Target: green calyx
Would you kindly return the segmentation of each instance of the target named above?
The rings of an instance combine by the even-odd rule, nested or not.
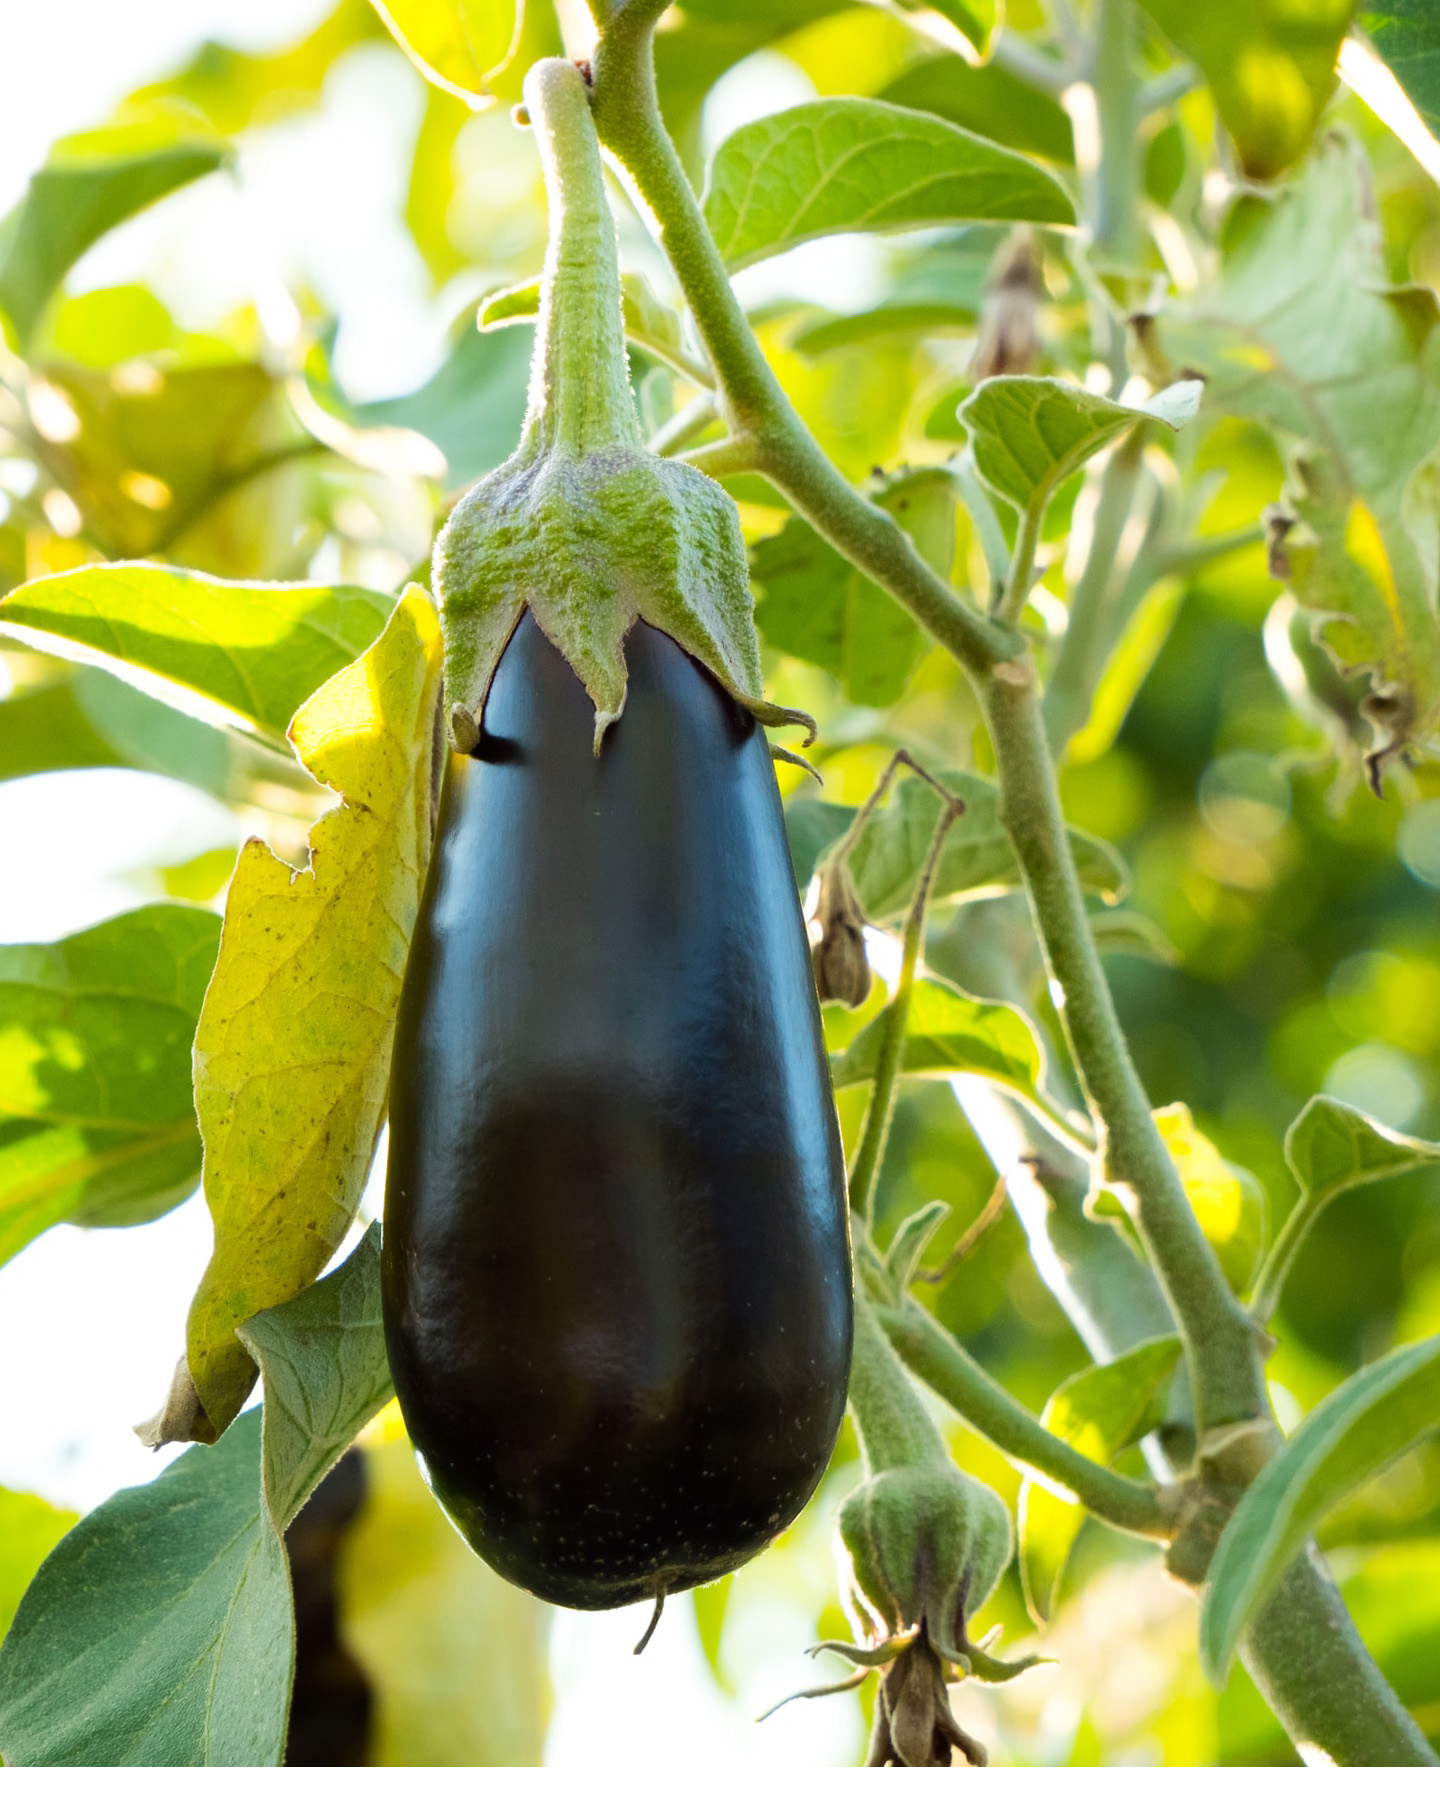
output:
[[[1003,1664],[969,1641],[967,1622],[992,1594],[1012,1554],[1013,1536],[1009,1510],[995,1491],[958,1468],[865,1298],[857,1295],[856,1334],[849,1403],[864,1456],[866,1478],[842,1504],[838,1524],[849,1589],[857,1612],[867,1621],[866,1637],[896,1653],[921,1636],[942,1657],[984,1680],[1005,1680],[1035,1660]]]
[[[717,483],[689,465],[653,456],[645,448],[628,381],[615,227],[607,202],[586,79],[572,63],[548,58],[532,66],[524,85],[524,102],[538,139],[552,214],[527,415],[517,452],[459,500],[436,544],[435,567],[444,634],[446,695],[452,741],[461,752],[475,748],[487,691],[503,650],[527,607],[582,681],[596,708],[595,749],[624,708],[627,679],[623,640],[639,618],[670,635],[764,724],[813,723],[805,716],[765,703],[744,546],[735,506]]]

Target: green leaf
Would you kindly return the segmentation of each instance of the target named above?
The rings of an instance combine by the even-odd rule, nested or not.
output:
[[[1137,424],[1158,420],[1176,430],[1192,418],[1198,406],[1202,384],[1196,381],[1177,382],[1140,407],[1127,406],[1051,377],[999,376],[983,382],[959,409],[959,418],[970,432],[976,466],[987,486],[1023,514],[1043,508],[1060,484],[1100,450]]]
[[[1122,1450],[1141,1439],[1164,1419],[1167,1385],[1182,1352],[1179,1338],[1168,1336],[1140,1342],[1111,1362],[1090,1367],[1064,1381],[1048,1401],[1041,1418],[1047,1429],[1100,1465],[1108,1465]],[[1018,1503],[1018,1534],[1020,1565],[1027,1603],[1033,1617],[1043,1625],[1051,1618],[1066,1563],[1085,1519],[1085,1510],[1071,1495],[1061,1494],[1027,1474],[1022,1483]]]
[[[1290,469],[1280,506],[1271,510],[1271,568],[1312,616],[1314,633],[1344,670],[1370,676],[1361,732],[1372,785],[1409,746],[1422,747],[1440,723],[1440,625],[1437,621],[1434,543],[1440,532],[1440,483],[1432,460],[1440,434],[1440,312],[1430,289],[1389,287],[1384,244],[1371,199],[1374,179],[1354,143],[1332,135],[1321,140],[1298,178],[1273,200],[1250,196],[1237,204],[1226,227],[1226,257],[1218,280],[1196,293],[1162,328],[1166,353],[1205,373],[1207,406],[1260,420],[1288,446]]]
[[[1006,219],[1072,225],[1073,205],[1058,182],[1036,164],[929,114],[875,100],[834,97],[789,109],[743,126],[718,148],[710,166],[704,202],[705,215],[728,267],[738,269],[818,237],[842,232],[904,230],[969,220]]]
[[[384,596],[358,587],[317,584],[241,583],[150,564],[90,565],[27,583],[0,601],[0,630],[64,654],[87,653],[122,676],[135,669],[183,686],[279,741],[300,703],[374,641],[393,603]]]
[[[215,1227],[215,1248],[191,1307],[187,1332],[188,1370],[203,1409],[194,1434],[217,1435],[236,1414],[254,1380],[254,1366],[235,1329],[259,1310],[286,1300],[315,1279],[347,1231],[363,1187],[384,1113],[395,1010],[430,848],[433,735],[440,667],[439,622],[424,590],[411,586],[375,644],[310,698],[292,721],[292,739],[304,765],[342,797],[311,831],[309,868],[298,873],[255,839],[241,851],[228,896],[220,955],[195,1034],[195,1096],[205,1148],[204,1188]]]
[[[497,1575],[473,1554],[430,1494],[403,1433],[391,1434],[386,1416],[386,1442],[365,1445],[366,1499],[359,1517],[344,1535],[336,1567],[340,1641],[353,1653],[368,1677],[374,1704],[368,1758],[372,1766],[409,1768],[537,1766],[542,1760],[550,1703],[549,1638],[552,1610]]]
[[[1320,1094],[1310,1100],[1288,1130],[1285,1142],[1285,1158],[1299,1186],[1299,1195],[1278,1236],[1256,1285],[1251,1309],[1262,1323],[1268,1322],[1277,1307],[1296,1254],[1317,1217],[1336,1197],[1350,1189],[1440,1162],[1440,1145],[1396,1132],[1341,1101]]]
[[[533,334],[528,330],[481,332],[472,328],[468,317],[442,366],[430,380],[406,396],[354,404],[344,400],[332,386],[320,396],[327,408],[360,429],[399,428],[418,432],[432,442],[446,458],[450,486],[467,487],[507,459],[517,444],[525,412]]]
[[[177,905],[154,905],[128,913],[56,943],[0,946],[0,1263],[58,1221],[124,1225],[157,1216],[192,1192],[200,1172],[200,1143],[190,1091],[190,1045],[219,940],[219,921],[209,912]]]
[[[0,306],[9,316],[23,349],[58,285],[79,257],[108,231],[169,193],[223,166],[229,158],[225,146],[204,135],[193,115],[157,106],[140,118],[56,142],[45,165],[32,176],[24,199],[0,225]]]
[[[1431,132],[1440,134],[1440,20],[1430,0],[1392,0],[1384,8],[1361,10],[1357,21],[1368,35],[1377,52],[1393,72]]]
[[[472,103],[490,98],[518,99],[523,72],[537,57],[563,53],[553,11],[547,0],[372,0],[375,9],[405,54],[429,82]]]
[[[0,1651],[0,1751],[13,1766],[275,1766],[281,1759],[294,1642],[287,1572],[279,1535],[262,1521],[259,1493],[260,1414],[246,1416],[215,1448],[191,1450],[148,1486],[123,1490],[80,1522],[42,1566]]]
[[[268,126],[298,111],[318,106],[326,77],[338,59],[355,46],[384,36],[384,29],[367,0],[343,0],[316,28],[299,41],[272,52],[253,53],[211,40],[202,43],[188,63],[173,75],[139,90],[131,99],[136,106],[165,100],[198,111],[218,131],[230,137],[258,123]]]
[[[483,98],[492,93],[488,80],[509,62],[519,22],[518,0],[371,0],[379,16],[407,56],[427,80],[465,99]]]
[[[776,648],[826,669],[843,682],[848,697],[857,704],[883,707],[898,700],[927,645],[920,627],[894,600],[861,574],[805,521],[792,515],[779,534],[752,546],[752,580],[758,594],[754,620],[764,639]],[[872,496],[902,524],[931,568],[948,577],[955,550],[956,493],[952,477],[943,469],[913,471],[887,483]]]
[[[1250,1486],[1224,1530],[1209,1570],[1201,1621],[1201,1656],[1208,1674],[1218,1684],[1227,1673],[1245,1628],[1323,1516],[1414,1446],[1440,1429],[1440,1340],[1439,1336],[1396,1350],[1350,1377],[1307,1417]]]
[[[379,1230],[373,1227],[341,1269],[287,1306],[250,1324],[273,1403],[240,1418],[215,1446],[192,1448],[150,1485],[120,1491],[64,1536],[27,1592],[0,1653],[0,1753],[15,1766],[276,1766],[282,1760],[294,1653],[294,1622],[282,1532],[321,1478],[390,1392],[380,1313]]]
[[[907,780],[864,829],[850,859],[863,909],[872,920],[885,921],[904,912],[933,834],[941,801],[927,783]],[[986,897],[1019,889],[1023,883],[1010,841],[997,816],[997,791],[990,782],[967,771],[949,771],[938,778],[965,801],[966,811],[949,834],[933,887],[933,900]],[[785,809],[794,863],[807,881],[816,857],[846,829],[856,810],[802,796]],[[1068,832],[1082,885],[1110,901],[1121,896],[1128,885],[1127,868],[1112,847],[1073,826]]]
[[[207,725],[100,669],[57,664],[58,677],[18,692],[0,703],[0,781],[52,770],[125,767],[168,776],[230,801],[251,803],[255,781],[315,790],[288,750],[284,755],[248,735]]]
[[[1029,1023],[1017,1009],[1004,1004],[977,1000],[933,976],[914,982],[907,1024],[903,1073],[912,1076],[946,1077],[959,1073],[976,1073],[1027,1095],[1036,1093],[1043,1069],[1043,1055]],[[863,1028],[847,1048],[831,1059],[832,1081],[836,1089],[873,1079],[886,1019],[883,1013]]]
[[[1063,165],[1074,165],[1074,147],[1070,119],[1060,104],[993,61],[974,67],[959,56],[934,56],[912,64],[880,92],[879,99],[933,114],[983,137],[1023,153],[1040,156]]]
[[[1255,180],[1272,180],[1297,160],[1308,146],[1322,111],[1335,87],[1337,55],[1354,11],[1354,0],[1260,0],[1246,6],[1185,4],[1185,0],[1139,0],[1143,8],[1182,54],[1199,65],[1211,87],[1220,116],[1233,138],[1244,173]]]
[[[78,1519],[78,1514],[58,1509],[36,1495],[0,1488],[0,1641],[4,1640],[24,1592],[45,1558]]]
[[[793,333],[789,347],[812,359],[833,350],[891,335],[921,335],[944,331],[973,331],[976,316],[973,307],[942,301],[924,301],[909,303],[889,303],[854,314],[820,318]]]

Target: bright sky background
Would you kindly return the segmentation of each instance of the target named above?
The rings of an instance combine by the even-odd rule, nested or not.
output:
[[[356,396],[402,391],[429,376],[456,304],[434,297],[399,215],[422,94],[406,68],[382,49],[361,49],[334,72],[321,111],[262,133],[244,147],[237,180],[215,176],[113,233],[75,269],[75,291],[136,278],[143,270],[183,324],[198,329],[248,299],[283,308],[286,283],[304,278],[340,317],[339,371]],[[170,1455],[143,1451],[130,1428],[159,1404],[182,1346],[186,1306],[210,1249],[209,1220],[198,1197],[149,1227],[92,1234],[62,1225],[0,1270],[0,1483],[87,1509],[121,1486],[153,1479]],[[747,1610],[747,1674],[737,1701],[726,1701],[707,1674],[688,1602],[674,1602],[648,1654],[632,1657],[646,1608],[601,1615],[557,1614],[552,1661],[557,1703],[547,1759],[556,1766],[685,1768],[701,1745],[706,1768],[806,1766],[852,1762],[858,1752],[853,1707],[823,1704],[790,1706],[760,1729],[751,1722],[761,1708],[816,1677],[803,1655],[810,1625],[799,1606],[779,1600]],[[234,815],[199,792],[157,776],[108,770],[58,773],[0,785],[0,943],[55,939],[154,897],[132,874],[237,839]],[[326,13],[324,0],[46,0],[7,7],[6,42],[13,72],[0,118],[0,216],[11,208],[53,138],[98,123],[128,91],[173,69],[207,36],[259,51],[296,40]],[[756,58],[725,82],[707,122],[713,142],[747,118],[808,97],[797,69],[774,56]],[[843,278],[862,303],[875,251],[844,242],[807,249],[751,279],[751,298],[777,287],[823,292]]]

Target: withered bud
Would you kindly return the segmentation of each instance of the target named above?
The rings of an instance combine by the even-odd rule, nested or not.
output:
[[[976,382],[995,376],[1031,373],[1038,366],[1042,352],[1037,319],[1043,291],[1039,260],[1032,232],[1021,230],[1009,240],[986,287],[982,302],[977,343],[967,374]]]
[[[823,864],[819,878],[819,897],[813,924],[818,927],[818,936],[812,944],[811,955],[818,995],[822,1001],[837,1001],[852,1009],[862,1004],[870,991],[871,975],[864,944],[865,917],[850,872],[842,859]]]

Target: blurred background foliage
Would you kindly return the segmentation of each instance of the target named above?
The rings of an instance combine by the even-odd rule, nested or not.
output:
[[[420,570],[446,501],[513,448],[523,408],[531,327],[474,330],[475,301],[538,273],[546,223],[534,148],[500,104],[479,112],[413,73],[365,0],[345,0],[304,37],[263,55],[208,42],[82,138],[60,143],[0,231],[0,581],[5,588],[91,561],[149,557],[233,578],[349,580],[389,592]],[[1224,1156],[1255,1174],[1277,1219],[1295,1194],[1281,1140],[1308,1096],[1324,1090],[1409,1133],[1440,1136],[1440,774],[1392,762],[1378,798],[1360,776],[1359,683],[1317,653],[1267,559],[1259,521],[1282,496],[1286,441],[1243,407],[1210,405],[1181,437],[1145,446],[1144,491],[1180,534],[1230,545],[1201,566],[1151,570],[1062,771],[1068,818],[1121,853],[1134,885],[1102,939],[1119,1009],[1153,1104],[1183,1103]],[[1084,382],[1095,359],[1096,281],[1144,316],[1212,281],[1249,190],[1236,150],[1285,165],[1304,148],[1233,112],[1236,96],[1188,78],[1138,125],[1146,241],[1126,267],[1083,269],[1065,235],[979,227],[880,240],[822,266],[808,251],[742,289],[781,381],[840,467],[897,511],[934,563],[984,599],[985,561],[948,467],[965,440],[955,411],[985,367],[1026,367]],[[435,1764],[539,1761],[551,1702],[545,1610],[491,1577],[448,1532],[387,1416],[291,1530],[302,1629],[294,1760]],[[404,225],[453,332],[442,362],[405,394],[377,394],[344,353],[346,327],[311,290],[265,287],[226,315],[192,328],[160,296],[142,260],[118,285],[88,286],[71,272],[100,233],[174,191],[230,181],[237,154],[314,112],[356,58],[385,59],[413,91],[414,149],[398,186]],[[686,0],[658,37],[661,100],[695,178],[722,128],[805,95],[862,93],[930,111],[1075,173],[1072,115],[1027,77],[1027,60],[1063,46],[1072,8],[1015,0],[1004,34],[1025,53],[973,66],[895,10],[830,0]],[[1057,1661],[1006,1688],[959,1696],[960,1716],[1002,1763],[1283,1762],[1295,1756],[1243,1672],[1214,1694],[1195,1663],[1193,1597],[1160,1576],[1157,1551],[1087,1523],[1040,1647]],[[987,771],[987,752],[970,690],[947,656],[752,477],[732,484],[750,538],[770,691],[817,716],[825,802],[858,805],[900,744],[938,769]],[[199,787],[291,855],[325,797],[277,748],[42,648],[6,640],[0,650],[0,782],[61,769],[131,768]],[[1282,1425],[1390,1345],[1440,1330],[1440,1174],[1430,1170],[1359,1191],[1322,1214],[1286,1288],[1270,1372]],[[1411,1454],[1329,1522],[1325,1541],[1363,1634],[1431,1737],[1440,1742],[1440,1447]],[[717,1689],[756,1709],[755,1657],[774,1675],[773,1621],[800,1618],[814,1638],[847,1635],[834,1598],[829,1524],[856,1457],[848,1433],[820,1500],[766,1557],[694,1599],[695,1627]],[[926,1302],[988,1368],[1034,1409],[1088,1359],[1008,1209]],[[952,1209],[929,1256],[936,1265],[992,1198],[996,1172],[955,1090],[936,1080],[906,1087],[881,1179],[878,1235],[937,1197]],[[1440,188],[1372,113],[1324,79],[1317,106],[1363,161],[1389,281],[1431,296],[1440,276]],[[1047,1034],[1059,1089],[1069,1080],[1024,905],[995,892],[936,909],[928,962],[972,991],[1024,1002]],[[1059,636],[1105,475],[1095,464],[1052,503],[1029,626]],[[0,1626],[67,1517],[33,1495],[0,1493]],[[142,891],[217,908],[233,857],[225,847],[134,875]],[[632,351],[641,412],[656,429],[695,391],[662,357]],[[617,186],[623,259],[674,304],[674,284]],[[1142,23],[1138,51],[1153,82],[1214,50]],[[1020,1652],[1035,1634],[1014,1569],[983,1616]],[[1020,1478],[992,1448],[950,1420],[958,1455],[1013,1501]],[[854,1756],[867,1697],[818,1701],[850,1720],[833,1753]],[[530,9],[536,54],[560,42],[549,8]],[[849,1089],[840,1110],[853,1145],[864,1093]],[[801,772],[780,767],[787,797],[815,798]],[[833,1048],[860,1022],[828,1008]]]

